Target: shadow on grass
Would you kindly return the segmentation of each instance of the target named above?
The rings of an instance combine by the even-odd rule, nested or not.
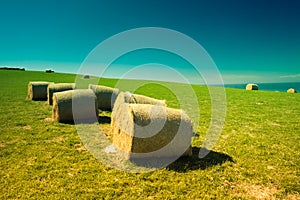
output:
[[[98,118],[98,123],[101,124],[110,124],[111,122],[111,118],[107,116],[99,116]],[[92,124],[96,122],[95,119],[78,119],[77,121],[76,119],[76,124]],[[59,123],[74,125],[75,125],[75,121],[73,120],[69,121],[63,121]],[[45,121],[47,119],[46,117]]]
[[[182,157],[177,160],[173,163],[168,166],[167,169],[172,170],[179,172],[184,172],[192,170],[196,170],[200,169],[203,170],[207,168],[222,164],[226,162],[234,162],[232,158],[228,155],[223,153],[212,151],[209,152],[205,157],[200,159],[198,156],[200,150],[201,149],[197,147],[193,147],[192,152],[193,150],[193,155],[190,157]]]
[[[215,166],[220,165],[226,162],[234,162],[232,158],[228,155],[222,153],[211,151],[203,158],[199,158],[198,156],[200,148],[195,147],[192,148],[193,154],[191,157],[182,157],[178,159],[174,162],[166,167],[166,169],[175,171],[180,172],[184,172],[194,170],[204,170],[207,168]],[[153,158],[149,158],[135,157],[134,155],[130,158],[130,162],[136,166],[150,168],[155,168],[159,169],[164,167],[166,163],[171,163],[174,159],[174,157]]]
[[[110,124],[111,122],[111,117],[105,116],[99,116],[98,118],[98,122],[101,124]]]

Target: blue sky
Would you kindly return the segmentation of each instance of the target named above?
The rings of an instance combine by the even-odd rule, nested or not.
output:
[[[157,0],[145,1],[131,0],[84,0],[80,1],[72,0],[59,1],[55,0],[0,0],[0,7],[0,66],[21,66],[33,70],[43,70],[47,68],[52,68],[57,71],[76,73],[81,64],[89,53],[102,41],[120,32],[130,29],[142,27],[162,27],[172,29],[183,33],[194,39],[203,46],[213,59],[223,76],[225,83],[268,82],[300,81],[300,1],[294,0],[279,1],[275,0],[253,0],[249,1],[233,0],[201,0],[195,1]],[[119,65],[133,65],[132,60],[120,59]],[[146,63],[150,61],[145,59]]]

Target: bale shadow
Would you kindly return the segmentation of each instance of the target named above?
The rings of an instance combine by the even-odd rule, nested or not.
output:
[[[93,124],[98,121],[99,124],[110,124],[111,122],[111,118],[107,116],[98,116],[97,120],[91,119],[77,119],[75,124],[75,120],[64,121],[60,121],[59,123],[68,124],[68,125],[83,124]],[[44,119],[44,120],[48,120],[46,119],[48,118]],[[51,120],[54,121],[56,120]]]
[[[192,148],[193,154],[191,157],[182,157],[173,162],[175,158],[173,157],[165,157],[161,158],[161,157],[150,158],[134,157],[134,156],[129,159],[131,163],[135,165],[136,166],[150,168],[155,168],[159,169],[165,167],[166,162],[167,163],[172,163],[166,167],[166,169],[175,171],[180,172],[184,172],[194,170],[204,170],[210,167],[217,166],[215,165],[220,165],[226,162],[234,162],[232,158],[228,155],[226,154],[213,151],[209,151],[210,152],[203,158],[199,158],[198,156],[200,149],[201,148],[195,147]],[[209,152],[205,149],[202,149],[203,150]]]
[[[111,117],[107,116],[99,116],[98,119],[99,124],[110,124],[111,122]]]
[[[192,148],[193,154],[191,157],[182,157],[177,160],[168,166],[167,169],[179,172],[184,172],[193,170],[197,170],[199,169],[204,170],[210,167],[216,166],[217,165],[221,165],[226,162],[234,162],[234,161],[231,156],[228,155],[223,153],[212,151],[211,151],[203,158],[199,158],[198,156],[200,149],[201,148],[195,147]]]
[[[93,124],[97,122],[97,118],[96,120],[94,119],[75,119],[77,120],[73,119],[75,120],[70,120],[66,121],[66,120],[58,122],[61,123],[71,125],[87,124]]]

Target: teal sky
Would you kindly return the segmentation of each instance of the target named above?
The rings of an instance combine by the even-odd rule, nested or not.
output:
[[[50,67],[56,71],[76,73],[86,56],[102,41],[120,32],[130,29],[142,27],[160,27],[172,29],[183,33],[200,43],[210,55],[216,64],[223,76],[225,83],[265,82],[291,82],[300,81],[300,0],[269,0],[253,0],[249,1],[233,0],[193,0],[189,1],[163,0],[140,1],[136,0],[84,0],[80,1],[72,0],[59,1],[55,0],[0,0],[0,66],[20,66],[32,70],[43,70]],[[127,66],[156,61],[146,56],[138,56],[137,60],[129,55],[127,59],[119,59],[117,63],[119,67]],[[176,63],[162,60],[170,58],[169,55],[162,55],[156,62],[183,68],[188,71],[189,66],[180,61]]]

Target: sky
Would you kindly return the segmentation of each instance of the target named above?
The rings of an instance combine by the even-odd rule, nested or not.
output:
[[[138,0],[66,0],[62,1],[54,0],[0,0],[0,66],[9,66],[24,67],[29,70],[43,70],[50,68],[58,72],[77,73],[80,67],[92,50],[105,40],[121,32],[132,29],[146,27],[159,27],[174,30],[186,35],[199,43],[211,57],[220,72],[225,83],[270,82],[300,82],[300,0],[253,0],[249,1],[233,0],[192,0],[188,1],[178,0],[146,0],[142,1]],[[188,71],[193,67],[187,62],[171,56],[165,52],[146,50],[142,52],[137,51],[135,55],[121,56],[115,63],[115,70],[122,69],[130,69],[142,64],[155,63],[166,65]],[[163,71],[159,73],[164,78],[171,80]],[[191,71],[183,76],[190,76],[194,74],[191,69]],[[114,77],[113,70],[108,76]],[[159,65],[152,68],[157,71]],[[101,62],[96,67],[101,68]]]

